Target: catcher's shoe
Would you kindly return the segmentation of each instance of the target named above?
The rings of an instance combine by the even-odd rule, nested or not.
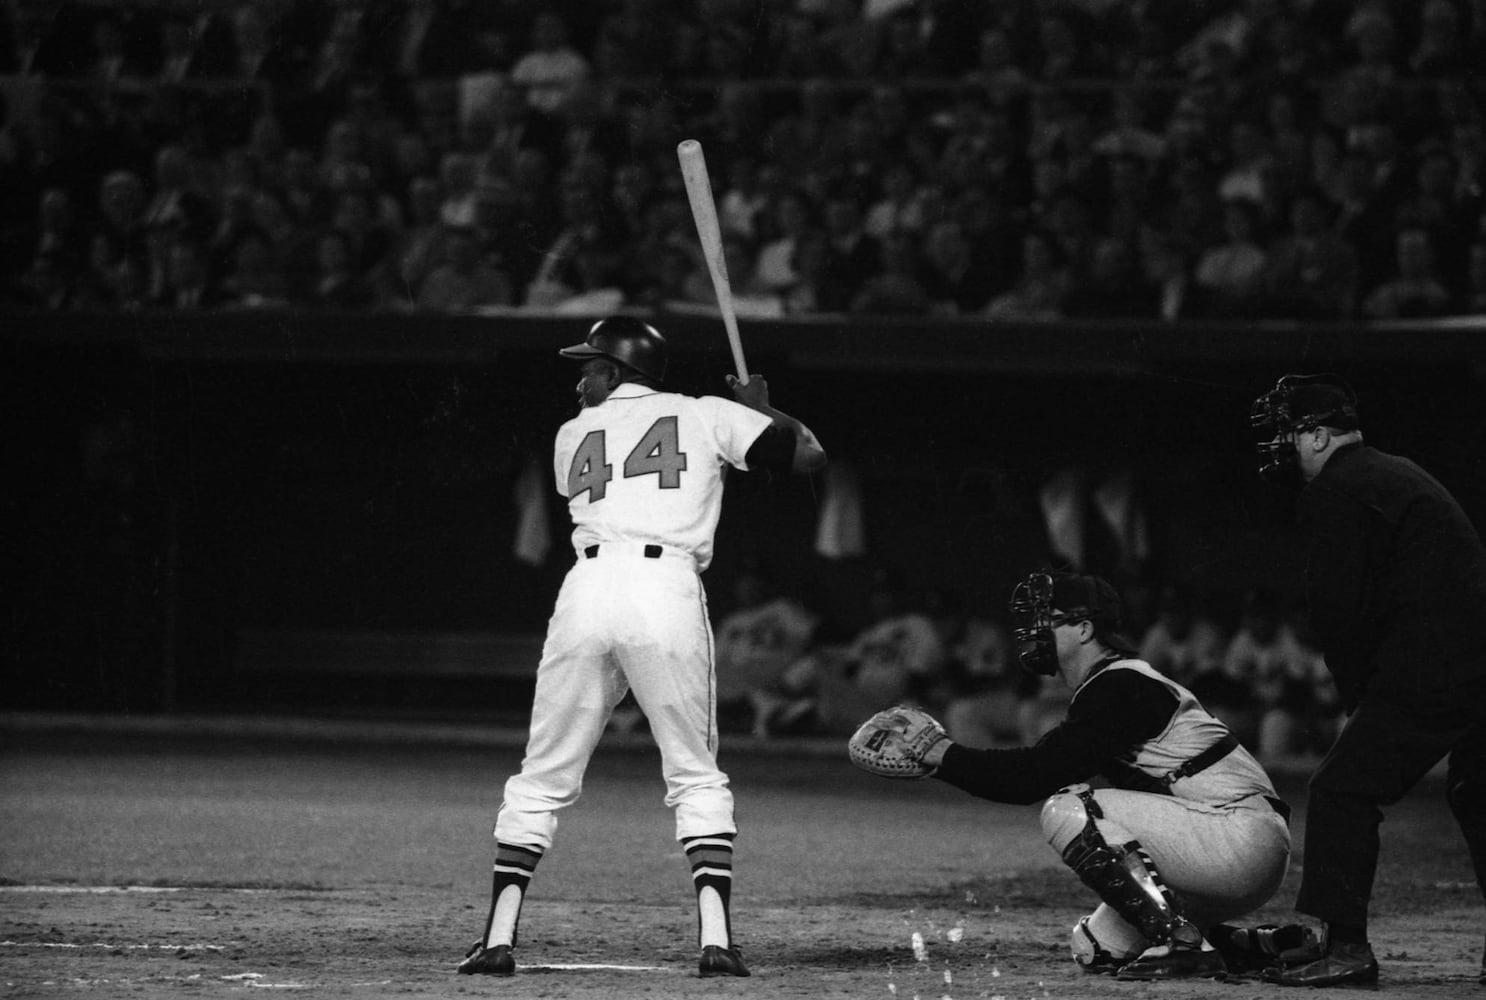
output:
[[[510,977],[515,973],[516,967],[511,946],[507,945],[485,946],[484,941],[475,944],[457,968],[457,973]]]
[[[1324,954],[1319,938],[1312,928],[1299,924],[1278,925],[1264,924],[1249,927],[1220,924],[1208,929],[1207,937],[1223,956],[1231,973],[1255,973],[1270,968],[1294,966],[1315,960]]]
[[[1215,949],[1202,949],[1203,937],[1195,926],[1184,921],[1175,930],[1169,942],[1148,948],[1139,957],[1121,966],[1116,975],[1117,979],[1128,980],[1225,979],[1229,971],[1222,955]]]
[[[699,975],[703,978],[728,976],[737,977],[749,977],[751,974],[741,958],[741,951],[736,947],[726,948],[714,945],[703,947],[699,963]]]
[[[1324,953],[1313,961],[1285,968],[1274,968],[1264,971],[1265,981],[1285,986],[1323,987],[1358,984],[1374,984],[1378,980],[1379,968],[1370,944],[1333,941],[1328,941]]]

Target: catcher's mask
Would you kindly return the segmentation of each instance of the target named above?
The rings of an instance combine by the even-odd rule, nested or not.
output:
[[[1053,629],[1057,625],[1087,620],[1094,624],[1096,636],[1108,647],[1125,656],[1135,655],[1133,644],[1118,632],[1121,620],[1121,602],[1112,585],[1100,577],[1063,573],[1033,572],[1015,588],[1009,606],[1013,618],[1019,661],[1025,669],[1042,676],[1054,676],[1060,671]]]
[[[649,324],[633,316],[620,315],[600,320],[591,327],[584,343],[563,348],[558,352],[563,356],[582,361],[594,357],[604,357],[653,380],[658,384],[664,381],[667,365],[667,345],[660,333]]]
[[[1300,478],[1298,454],[1291,436],[1325,426],[1344,431],[1355,430],[1359,425],[1356,394],[1344,380],[1334,374],[1284,375],[1272,389],[1254,402],[1251,412],[1251,426],[1261,435],[1269,438],[1256,443],[1259,460],[1259,474],[1268,481],[1283,486],[1297,486]]]

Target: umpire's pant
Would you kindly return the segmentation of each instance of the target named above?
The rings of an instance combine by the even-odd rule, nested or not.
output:
[[[1486,711],[1482,711],[1486,690],[1463,690],[1454,708],[1424,714],[1371,699],[1358,706],[1310,782],[1304,841],[1304,869],[1295,909],[1329,923],[1365,928],[1379,853],[1379,828],[1383,818],[1382,808],[1400,801],[1440,760],[1448,755],[1447,796],[1468,845],[1479,887],[1486,893]]]

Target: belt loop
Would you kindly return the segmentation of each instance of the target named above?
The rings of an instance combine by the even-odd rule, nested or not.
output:
[[[661,557],[663,551],[661,545],[650,544],[644,545],[643,554],[645,558],[653,559],[657,559]]]
[[[600,547],[598,544],[587,546],[583,551],[586,558],[590,559],[594,558],[598,555]]]

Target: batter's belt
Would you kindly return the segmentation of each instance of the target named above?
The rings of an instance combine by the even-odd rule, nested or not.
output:
[[[651,543],[623,542],[606,542],[588,545],[581,550],[581,555],[586,559],[616,556],[650,559],[676,558],[685,560],[695,568],[695,559],[690,553],[678,548]]]

